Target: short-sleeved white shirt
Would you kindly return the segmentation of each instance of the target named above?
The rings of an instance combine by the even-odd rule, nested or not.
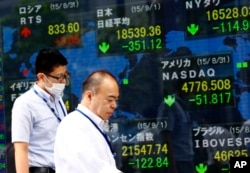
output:
[[[31,166],[42,167],[48,167],[55,168],[54,161],[54,143],[56,131],[58,126],[60,122],[56,116],[57,115],[62,120],[66,114],[66,110],[65,106],[61,97],[57,97],[53,100],[51,96],[35,84],[34,86],[15,100],[12,110],[12,142],[26,142],[29,144],[28,155],[30,168]],[[54,109],[55,114],[51,109]]]
[[[56,136],[55,145],[55,158],[56,172],[61,173],[120,173],[121,171],[116,168],[115,160],[107,142],[102,134],[91,122],[91,121],[79,112],[77,111],[73,111],[64,118],[58,128]],[[99,128],[99,129],[103,130],[105,123],[104,121],[84,106],[79,104],[77,108],[78,109],[89,117]]]

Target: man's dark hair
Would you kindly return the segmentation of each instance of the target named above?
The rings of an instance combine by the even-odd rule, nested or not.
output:
[[[36,74],[37,74],[41,72],[47,74],[48,74],[54,70],[54,68],[55,68],[61,65],[67,65],[68,63],[67,59],[57,50],[55,49],[48,48],[46,49],[41,49],[38,54],[36,59],[35,66],[35,70]]]

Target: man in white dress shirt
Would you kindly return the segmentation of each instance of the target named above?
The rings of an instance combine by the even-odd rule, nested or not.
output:
[[[38,53],[35,64],[35,71],[37,79],[36,83],[30,89],[15,100],[12,110],[12,142],[14,146],[15,154],[15,168],[17,173],[55,173],[54,154],[54,141],[57,127],[62,119],[66,116],[67,112],[66,108],[62,99],[62,95],[66,84],[68,83],[69,75],[67,68],[68,61],[58,50],[49,48],[40,50]]]
[[[114,76],[110,72],[103,70],[92,72],[82,84],[82,99],[76,110],[67,115],[62,121],[58,128],[55,143],[55,158],[56,172],[59,173],[121,173],[121,171],[117,169],[114,157],[115,155],[109,140],[103,130],[105,125],[117,107],[117,103],[119,95],[119,89],[118,84]]]

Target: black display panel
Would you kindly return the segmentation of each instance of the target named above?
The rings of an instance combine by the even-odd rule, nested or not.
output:
[[[10,129],[12,104],[17,97],[31,87],[35,80],[34,65],[35,58],[39,49],[46,47],[58,48],[67,58],[69,62],[68,69],[72,74],[70,85],[65,89],[64,101],[69,112],[75,109],[81,98],[81,84],[88,74],[97,69],[106,69],[112,72],[117,78],[120,88],[119,106],[110,120],[109,125],[106,129],[117,153],[117,167],[125,173],[154,173],[171,172],[172,161],[171,148],[166,134],[170,129],[180,142],[173,145],[185,147],[185,143],[190,140],[191,149],[174,151],[174,157],[187,158],[193,152],[193,169],[198,173],[230,173],[229,157],[249,157],[250,153],[250,81],[249,77],[250,47],[250,2],[246,0],[117,0],[0,0],[0,7],[0,78],[0,172],[6,173],[6,162],[5,147],[11,140],[11,133]],[[192,131],[192,136],[185,136],[188,128]],[[176,131],[181,133],[180,137]]]

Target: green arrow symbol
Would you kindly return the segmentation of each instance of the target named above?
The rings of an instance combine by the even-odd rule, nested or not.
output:
[[[189,25],[191,26],[187,26],[187,29],[189,32],[190,33],[193,35],[195,35],[199,29],[199,26],[194,24]]]
[[[105,54],[108,50],[109,50],[110,46],[108,43],[104,42],[102,42],[99,46],[99,50],[103,53]]]
[[[170,107],[174,104],[175,100],[175,97],[171,95],[169,95],[166,97],[168,98],[164,97],[164,102]]]
[[[200,173],[205,173],[207,170],[207,166],[202,163],[201,163],[195,167],[197,172]]]

